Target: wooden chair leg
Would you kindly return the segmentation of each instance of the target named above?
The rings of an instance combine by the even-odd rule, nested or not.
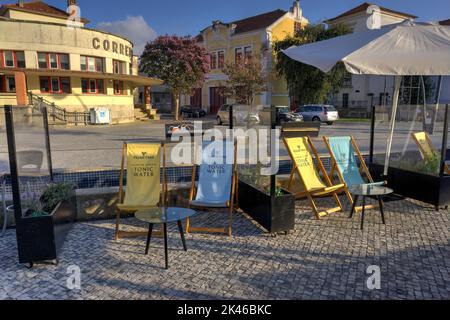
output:
[[[315,216],[317,220],[322,220],[321,215],[320,217],[319,211],[311,195],[309,194],[307,194],[308,201],[309,201],[312,208],[314,212]]]
[[[116,211],[116,224],[115,235],[115,239],[116,241],[119,240],[120,236],[119,237],[120,223],[120,212],[117,208]]]
[[[232,227],[233,219],[234,205],[231,205],[230,207],[229,214],[229,218],[228,233],[229,237],[232,237]]]
[[[352,196],[348,190],[348,188],[345,192],[345,193],[350,205],[350,207],[353,207],[354,201],[353,197]]]
[[[333,196],[338,206],[341,210],[341,212],[344,212],[344,209],[338,195],[338,193],[334,193]]]
[[[295,176],[295,168],[294,168],[291,173],[288,186],[288,191],[290,191],[294,182]]]
[[[190,218],[187,218],[186,221],[186,234],[189,235],[190,231]]]

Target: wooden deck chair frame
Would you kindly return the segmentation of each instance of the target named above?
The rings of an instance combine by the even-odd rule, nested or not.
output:
[[[307,198],[314,212],[316,219],[319,220],[333,213],[344,212],[344,209],[338,195],[345,190],[345,184],[344,186],[336,190],[327,193],[325,188],[312,191],[307,191],[295,194],[295,198],[298,199]],[[306,138],[309,146],[317,162],[318,167],[320,172],[322,172],[325,182],[329,187],[333,187],[332,181],[329,177],[327,172],[318,154],[317,150],[312,142],[310,136],[306,137],[298,137],[301,138]],[[297,169],[298,169],[294,156],[288,145],[287,141],[289,138],[284,137],[283,139],[293,163],[293,169],[292,169],[289,181],[288,190],[290,190],[295,180],[295,175],[299,176],[303,186],[306,186],[305,182],[303,177]],[[337,207],[324,211],[319,211],[319,210],[313,198],[321,198],[332,195],[337,205]],[[314,162],[312,165],[314,166]]]
[[[333,178],[335,173],[337,174],[340,183],[345,184],[345,188],[344,191],[349,202],[353,208],[354,201],[352,196],[345,181],[344,177],[337,164],[337,161],[333,152],[331,146],[329,142],[329,137],[323,137],[324,142],[332,160],[332,164],[330,174],[330,178]],[[350,136],[352,145],[360,162],[360,171],[365,174],[370,184],[374,182],[373,178],[368,168],[364,158],[361,153],[356,141],[353,136]],[[368,210],[376,208],[376,206],[370,205],[366,205],[364,209]],[[362,206],[354,208],[357,211],[362,211],[363,207]]]
[[[195,233],[211,233],[226,234],[230,237],[232,237],[232,231],[233,215],[237,206],[238,200],[238,177],[237,154],[237,141],[234,141],[234,160],[232,178],[232,183],[229,202],[227,203],[228,215],[228,226],[223,228],[192,227],[189,217],[186,221],[186,234]],[[196,183],[197,169],[198,165],[194,164],[192,174],[192,183],[189,200],[189,208],[205,209],[210,207],[201,207],[195,206],[190,203],[195,199],[197,192],[197,187]]]
[[[134,232],[120,230],[120,224],[121,214],[124,213],[132,214],[137,212],[138,210],[129,211],[125,210],[120,210],[116,204],[116,219],[115,240],[118,240],[124,238],[148,237],[148,230],[144,231],[132,231]],[[168,203],[168,180],[166,166],[166,145],[164,142],[152,141],[144,141],[147,143],[155,143],[153,144],[161,143],[161,146],[163,154],[163,170],[162,199],[162,205],[167,207]],[[122,204],[125,199],[124,183],[125,171],[125,160],[127,157],[127,151],[129,142],[124,142],[122,149],[121,171],[119,181],[119,193],[118,204]],[[162,232],[158,231],[154,231],[154,236],[158,237],[162,236]]]
[[[424,150],[420,142],[417,138],[415,134],[416,133],[411,133],[411,135],[413,139],[417,145],[421,154],[422,158],[425,159],[427,158],[427,154],[426,150]],[[429,145],[431,150],[432,150],[436,153],[438,153],[436,148],[429,135],[427,132],[423,132],[425,133],[426,140]],[[444,172],[449,175],[450,175],[450,168],[446,163],[444,167]]]

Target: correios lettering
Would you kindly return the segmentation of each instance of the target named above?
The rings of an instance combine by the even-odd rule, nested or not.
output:
[[[118,54],[125,55],[129,57],[133,57],[133,50],[131,47],[120,44],[114,41],[111,41],[106,39],[102,42],[99,38],[93,38],[92,44],[94,49],[98,49],[96,50],[102,49],[106,51],[111,51]]]

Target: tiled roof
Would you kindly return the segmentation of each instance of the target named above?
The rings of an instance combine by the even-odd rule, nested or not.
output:
[[[444,20],[439,22],[440,25],[450,26],[450,19],[446,20]]]
[[[48,16],[56,17],[65,18],[69,17],[69,14],[65,11],[55,7],[47,4],[41,1],[35,1],[31,2],[24,2],[22,7],[18,4],[5,4],[0,7],[0,14],[4,12],[9,9],[26,12],[40,14]],[[86,23],[89,22],[85,19],[82,19],[82,22]]]
[[[240,20],[229,23],[237,25],[236,26],[235,34],[247,32],[261,29],[269,27],[271,25],[286,14],[287,12],[278,8],[277,10],[269,12],[255,16]]]
[[[243,19],[228,23],[223,23],[217,20],[217,23],[227,26],[236,25],[235,34],[243,33],[257,30],[267,28],[287,13],[288,12],[280,9],[278,9],[273,11]],[[209,28],[209,27],[202,31],[202,32]]]
[[[355,14],[366,11],[372,5],[377,5],[372,3],[364,2],[364,3],[338,16],[331,19],[326,20],[326,22],[337,20],[341,18]],[[379,7],[382,11],[398,15],[404,16],[410,18],[415,19],[418,17],[413,15],[393,10],[383,7],[379,6]]]

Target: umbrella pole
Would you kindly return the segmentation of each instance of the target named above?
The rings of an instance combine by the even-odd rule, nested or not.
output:
[[[396,120],[398,106],[399,100],[400,89],[402,78],[402,76],[395,76],[395,85],[393,101],[392,115],[391,119],[390,130],[386,152],[385,165],[384,172],[384,176],[388,176],[389,164],[393,141],[394,132]]]

